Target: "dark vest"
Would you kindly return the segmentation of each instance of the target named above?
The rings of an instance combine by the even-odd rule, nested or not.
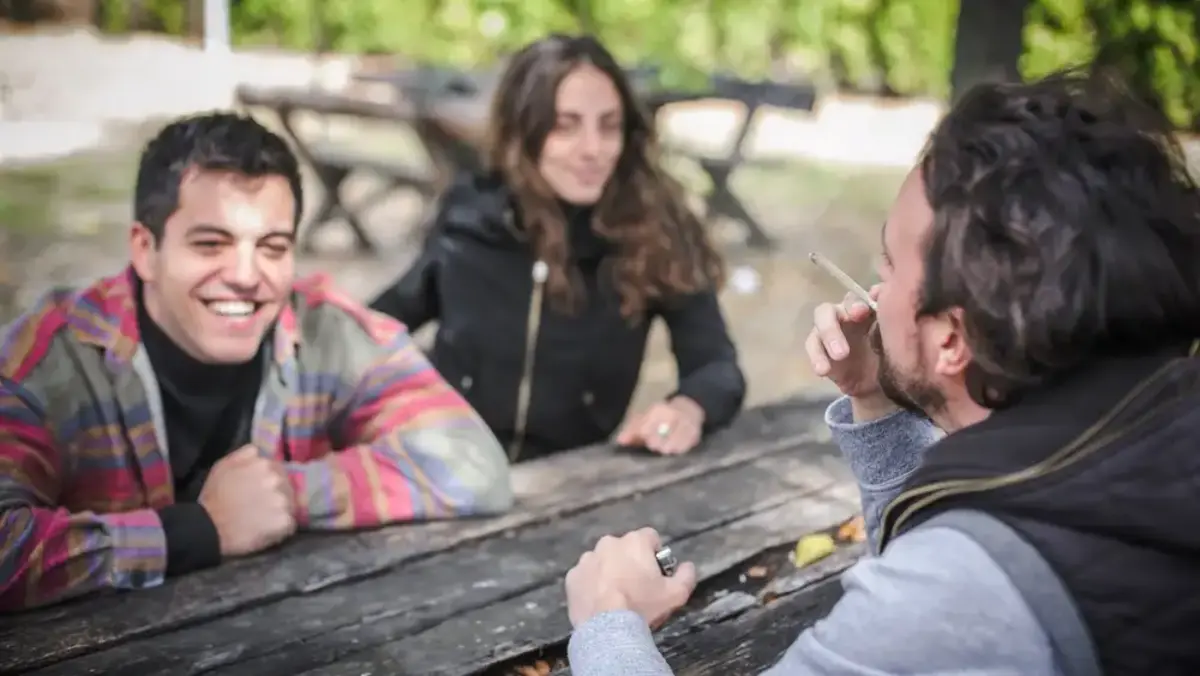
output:
[[[1103,359],[994,413],[983,422],[950,435],[928,450],[922,465],[883,514],[881,546],[941,512],[961,508],[980,510],[1002,520],[1037,549],[1071,594],[1089,632],[1103,672],[1109,676],[1192,676],[1200,674],[1200,487],[1200,360],[1175,349],[1158,355]]]

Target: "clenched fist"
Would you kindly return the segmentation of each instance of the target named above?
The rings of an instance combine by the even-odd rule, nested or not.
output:
[[[277,461],[262,456],[256,447],[247,445],[219,460],[212,468],[204,484],[198,501],[207,511],[215,526],[219,537],[222,557],[242,556],[260,551],[277,544],[293,534],[296,529],[294,495],[284,467]]]
[[[643,528],[618,537],[609,535],[600,539],[593,551],[584,553],[577,564],[567,574],[565,582],[569,619],[576,628],[598,614],[612,611],[631,610],[639,614],[651,628],[656,628],[687,602],[697,583],[696,570],[691,562],[682,562],[672,577],[662,575],[654,555],[662,543],[659,535],[653,528]]]

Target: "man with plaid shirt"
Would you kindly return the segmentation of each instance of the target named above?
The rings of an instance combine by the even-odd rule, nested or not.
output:
[[[0,333],[0,611],[33,607],[104,589],[129,590],[161,585],[164,579],[269,548],[301,529],[352,529],[398,522],[499,513],[512,504],[506,457],[487,427],[425,359],[401,324],[341,297],[323,278],[295,281],[293,247],[303,199],[297,161],[283,140],[248,118],[225,113],[181,119],[165,127],[144,151],[137,179],[130,267],[85,289],[54,291]]]

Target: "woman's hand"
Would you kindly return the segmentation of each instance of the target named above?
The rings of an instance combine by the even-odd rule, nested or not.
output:
[[[668,401],[655,404],[645,411],[627,420],[617,437],[617,443],[624,446],[642,446],[654,452],[666,455],[683,454],[693,449],[701,439],[705,415],[703,409],[693,400],[684,396],[677,396]]]

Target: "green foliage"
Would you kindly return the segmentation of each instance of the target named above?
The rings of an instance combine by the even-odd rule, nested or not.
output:
[[[663,69],[666,84],[678,86],[700,82],[702,73],[733,71],[744,77],[808,78],[824,85],[908,95],[946,96],[949,86],[958,3],[929,0],[761,0],[752,3],[727,0],[355,0],[241,0],[233,4],[234,38],[240,45],[269,44],[298,49],[397,54],[409,59],[462,67],[480,67],[548,32],[585,30],[599,35],[624,63],[655,63]],[[1026,18],[1025,49],[1020,66],[1023,75],[1034,76],[1096,59],[1118,69],[1182,126],[1200,126],[1200,14],[1196,0],[1034,0]],[[168,28],[182,27],[185,3],[178,0],[143,0]],[[125,0],[102,0],[114,7],[110,15],[118,22]]]
[[[172,34],[182,34],[186,27],[186,4],[180,0],[142,0],[139,17],[133,17],[133,9],[129,0],[100,0],[101,29],[111,32],[121,32],[129,30],[139,23],[146,23],[150,27]]]

